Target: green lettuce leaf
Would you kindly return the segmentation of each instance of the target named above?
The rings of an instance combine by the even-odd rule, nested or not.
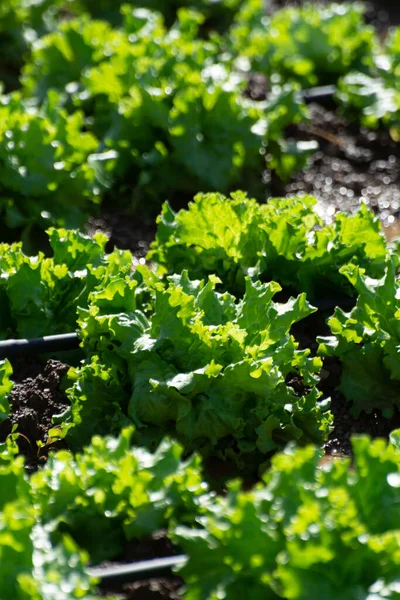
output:
[[[10,408],[8,398],[13,386],[13,384],[10,378],[12,374],[12,367],[8,359],[0,361],[0,423],[1,423],[8,418]]]
[[[372,128],[376,128],[381,125],[387,126],[392,137],[397,142],[400,138],[400,89],[398,81],[400,70],[400,27],[391,29],[382,48],[375,58],[373,64],[367,72],[354,71],[347,74],[340,80],[337,97],[345,114],[360,119],[365,126]]]
[[[259,71],[273,77],[274,83],[292,81],[300,82],[303,87],[335,83],[339,76],[353,70],[366,68],[373,63],[373,51],[378,43],[372,27],[364,23],[363,16],[365,8],[361,2],[321,5],[308,2],[299,7],[287,7],[274,13],[273,17],[267,18],[264,3],[260,0],[248,0],[242,4],[241,9],[236,16],[231,33],[233,52],[246,58],[249,62],[253,71]]]
[[[31,338],[60,333],[68,333],[75,330],[78,316],[78,307],[87,307],[89,294],[100,283],[117,274],[130,273],[132,265],[132,255],[127,251],[116,250],[110,254],[105,254],[106,235],[97,234],[92,238],[78,231],[51,228],[48,232],[53,257],[45,257],[43,253],[33,256],[26,255],[22,249],[22,244],[0,244],[0,295],[2,310],[0,338],[16,336]]]
[[[39,109],[22,100],[16,91],[8,96],[3,96],[0,106],[0,162],[2,173],[0,189],[0,211],[2,218],[2,234],[3,240],[8,229],[22,229],[25,243],[34,245],[34,239],[30,237],[31,229],[35,226],[44,229],[51,225],[76,227],[82,224],[91,203],[98,203],[103,185],[96,179],[96,172],[93,165],[89,164],[89,157],[98,150],[98,141],[92,134],[84,130],[84,116],[79,110],[69,115],[59,106],[59,98],[55,92],[49,94],[45,104]]]
[[[342,364],[342,375],[340,389],[344,395],[353,405],[353,414],[358,415],[361,411],[370,412],[375,409],[381,410],[385,416],[390,417],[394,408],[399,406],[400,398],[399,339],[400,295],[396,272],[398,260],[394,255],[387,265],[384,276],[380,279],[368,278],[363,269],[354,265],[347,265],[340,270],[348,278],[359,294],[356,306],[349,314],[338,308],[328,322],[332,336],[319,338],[319,354],[325,356],[337,356]]]
[[[289,292],[306,292],[311,300],[323,298],[337,299],[354,293],[345,276],[340,271],[341,267],[351,261],[369,269],[371,275],[383,273],[384,261],[388,251],[379,222],[364,205],[354,217],[339,214],[331,225],[324,226],[315,210],[316,200],[310,197],[271,200],[265,205],[260,205],[253,200],[249,200],[244,192],[235,192],[229,199],[220,194],[198,194],[188,207],[176,213],[166,203],[158,220],[158,232],[147,258],[157,263],[160,273],[177,273],[186,268],[190,277],[201,278],[213,272],[222,280],[224,288],[238,295],[243,294],[245,276],[249,276],[255,281],[277,281]]]
[[[118,438],[96,436],[83,452],[74,456],[70,452],[62,451],[51,455],[45,467],[31,477],[31,490],[35,504],[39,507],[41,523],[52,530],[54,539],[67,532],[81,548],[86,549],[94,563],[115,558],[121,551],[126,540],[147,536],[175,521],[190,523],[196,514],[202,511],[199,500],[209,492],[202,480],[199,457],[192,457],[183,461],[183,450],[178,444],[164,440],[153,453],[141,448],[132,448],[130,442],[133,432],[132,428],[123,430]]]
[[[334,600],[361,598],[368,600],[399,599],[399,514],[397,508],[400,497],[400,454],[398,448],[381,440],[373,441],[366,436],[353,438],[354,466],[350,469],[350,459],[337,459],[320,466],[321,452],[313,447],[301,449],[291,446],[273,458],[271,470],[264,476],[264,482],[250,491],[241,491],[239,483],[231,484],[227,497],[219,497],[197,521],[197,527],[177,526],[174,531],[174,539],[189,556],[189,561],[179,570],[186,583],[186,599],[227,597],[233,600],[246,596],[251,589],[251,598],[303,600],[325,597]]]
[[[169,278],[168,285],[156,284],[154,311],[146,317],[141,310],[135,307],[134,285],[118,279],[91,295],[92,304],[80,317],[84,348],[90,356],[98,356],[105,367],[118,368],[131,395],[127,413],[145,437],[158,439],[166,432],[177,436],[188,450],[201,449],[206,454],[216,454],[225,458],[232,456],[242,463],[257,455],[262,458],[294,438],[301,443],[311,440],[323,440],[329,430],[331,417],[326,412],[326,403],[319,404],[317,387],[320,361],[311,357],[309,351],[299,349],[290,333],[291,326],[316,310],[308,304],[304,295],[290,299],[284,304],[276,303],[271,299],[281,289],[277,283],[262,284],[246,279],[246,294],[238,303],[229,293],[220,294],[214,290],[219,279],[210,277],[208,282],[192,280],[184,273]],[[299,395],[286,381],[291,374],[297,376],[305,388]],[[75,376],[77,391],[81,385],[79,371]],[[71,389],[70,398],[79,405],[79,400]],[[125,404],[125,395],[121,396],[121,404]]]

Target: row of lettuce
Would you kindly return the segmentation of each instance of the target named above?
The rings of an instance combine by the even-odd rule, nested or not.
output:
[[[203,481],[200,458],[194,457],[183,462],[181,446],[165,439],[154,453],[130,445],[132,429],[124,429],[118,438],[96,436],[82,453],[74,455],[64,450],[53,454],[46,465],[27,480],[22,460],[14,455],[16,450],[12,441],[0,446],[0,525],[0,575],[3,597],[25,600],[45,600],[100,599],[95,580],[87,574],[86,563],[117,558],[129,540],[151,534],[157,528],[166,529],[170,538],[188,555],[188,561],[179,572],[185,583],[184,597],[189,600],[227,598],[235,600],[249,594],[252,598],[298,600],[325,597],[334,600],[399,600],[400,540],[399,502],[400,488],[400,430],[393,432],[389,443],[361,436],[353,440],[354,459],[338,459],[321,467],[321,451],[311,445],[302,449],[291,446],[274,457],[268,474],[250,491],[242,491],[239,482],[231,483],[225,496],[216,496]]]
[[[134,267],[130,252],[118,250],[105,254],[106,236],[88,237],[79,232],[52,228],[48,233],[53,255],[26,256],[20,244],[1,245],[1,336],[34,336],[77,329],[82,341],[83,360],[70,369],[65,383],[70,406],[55,418],[47,443],[64,437],[70,451],[53,452],[39,471],[28,479],[18,449],[18,429],[3,444],[0,459],[1,494],[0,577],[7,596],[27,600],[96,598],[97,583],[86,574],[85,566],[119,558],[126,543],[163,528],[189,559],[181,571],[186,599],[240,598],[251,588],[254,598],[306,599],[323,595],[333,599],[399,599],[399,549],[400,452],[398,432],[388,442],[353,438],[354,458],[322,462],[322,446],[333,426],[329,400],[318,390],[323,356],[337,357],[342,362],[341,391],[354,416],[374,409],[388,419],[399,406],[399,320],[398,247],[387,245],[378,222],[365,207],[355,216],[339,215],[331,225],[324,225],[317,215],[313,198],[278,199],[262,206],[239,191],[228,199],[220,194],[199,194],[187,209],[174,213],[166,203],[158,220],[158,231],[146,264]],[[205,481],[201,461],[214,456],[236,464],[247,476],[257,468],[264,478],[250,491],[243,491],[239,482],[230,484],[226,495],[216,495]],[[316,355],[296,340],[299,325],[322,334],[325,319],[332,335],[317,338],[319,349]],[[5,421],[10,411],[11,365],[4,360],[1,370],[1,421]],[[333,306],[355,306],[348,312]]]
[[[301,8],[286,8],[268,17],[262,0],[223,0],[219,1],[195,0],[189,3],[153,1],[131,4],[69,0],[12,1],[0,9],[0,45],[4,45],[2,56],[24,60],[17,91],[1,95],[0,163],[3,176],[0,188],[1,240],[23,239],[27,249],[35,247],[38,227],[79,227],[104,198],[155,215],[166,198],[183,203],[199,190],[228,192],[242,186],[259,197],[265,192],[261,174],[267,167],[284,179],[304,165],[317,143],[285,139],[286,128],[307,118],[307,110],[297,94],[298,88],[340,81],[338,99],[371,127],[385,122],[396,139],[398,123],[397,75],[400,53],[399,30],[392,31],[383,47],[372,28],[363,21],[363,7],[356,3],[319,7],[307,4]],[[263,73],[270,93],[268,100],[254,101],[248,87],[249,73]],[[4,62],[2,78],[6,81],[8,72],[17,72]]]
[[[188,208],[176,213],[166,203],[158,221],[158,232],[148,256],[149,264],[133,266],[130,251],[104,252],[106,237],[100,233],[92,239],[76,231],[49,229],[53,257],[24,255],[20,244],[0,246],[1,333],[3,337],[35,337],[78,330],[85,359],[70,375],[71,408],[63,417],[70,442],[78,449],[96,433],[117,433],[128,417],[134,422],[144,443],[155,445],[167,433],[177,435],[187,450],[234,459],[241,465],[261,461],[291,440],[325,442],[332,421],[327,398],[322,403],[318,385],[323,356],[337,357],[342,365],[341,390],[355,415],[377,409],[390,419],[398,402],[398,324],[400,295],[397,278],[398,244],[389,247],[373,214],[365,206],[354,216],[339,215],[331,225],[324,225],[316,213],[314,198],[276,199],[262,206],[239,191],[228,198],[218,194],[198,194]],[[306,348],[293,337],[295,323],[296,335],[313,332]],[[319,345],[317,357],[311,350],[316,339]],[[320,336],[326,332],[325,319],[332,335]]]

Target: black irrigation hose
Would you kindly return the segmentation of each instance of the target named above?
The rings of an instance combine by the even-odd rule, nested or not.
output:
[[[187,555],[179,555],[175,556],[154,559],[106,567],[96,567],[88,568],[87,572],[89,576],[96,577],[103,581],[118,580],[119,582],[126,581],[132,582],[152,578],[157,576],[170,574],[171,569],[185,564],[188,560]]]
[[[46,336],[40,338],[28,339],[12,339],[0,341],[0,359],[10,358],[21,355],[34,354],[61,351],[68,351],[78,349],[80,341],[76,332],[66,334]]]
[[[334,85],[326,85],[303,90],[298,93],[299,97],[306,103],[314,102],[331,100],[337,91],[337,87]]]

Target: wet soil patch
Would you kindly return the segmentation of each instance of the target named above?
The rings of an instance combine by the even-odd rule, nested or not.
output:
[[[16,432],[20,434],[17,440],[20,452],[26,457],[26,468],[29,473],[35,470],[45,461],[50,450],[59,449],[66,446],[63,442],[59,442],[48,444],[48,430],[55,426],[52,422],[53,416],[61,413],[70,405],[67,398],[61,387],[62,381],[68,370],[69,366],[56,360],[50,360],[45,364],[32,360],[19,359],[14,367],[14,386],[9,398],[10,408],[10,417],[0,425],[0,438],[2,442],[12,431],[13,427],[17,425]],[[44,448],[39,446],[45,444]]]
[[[144,579],[133,582],[102,582],[98,589],[99,592],[106,597],[117,594],[120,600],[179,600],[183,597],[180,593],[183,583],[182,579],[173,574],[172,571],[166,575]],[[104,562],[101,566],[118,565],[157,558],[161,558],[173,556],[178,553],[176,548],[168,538],[165,530],[159,530],[151,535],[140,539],[133,539],[127,542],[119,557],[114,562]]]
[[[272,176],[272,196],[288,196],[309,194],[318,198],[320,214],[329,222],[337,211],[352,213],[359,209],[362,202],[368,205],[381,219],[385,225],[392,225],[400,215],[400,145],[394,142],[387,131],[382,129],[372,131],[347,121],[335,112],[318,104],[311,104],[310,109],[310,122],[290,128],[287,136],[299,140],[317,140],[320,148],[312,157],[308,167],[296,174],[287,183],[283,183]]]

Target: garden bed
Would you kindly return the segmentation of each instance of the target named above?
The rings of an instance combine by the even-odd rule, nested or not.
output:
[[[114,435],[127,422],[126,413],[132,391],[130,379],[133,369],[123,352],[126,341],[122,334],[120,340],[114,331],[123,331],[130,318],[135,325],[128,335],[134,335],[142,327],[144,333],[140,349],[156,354],[150,358],[158,365],[166,361],[165,355],[173,362],[183,360],[180,354],[177,360],[173,353],[179,354],[172,342],[161,347],[146,345],[152,339],[149,332],[160,331],[165,324],[162,320],[149,325],[153,316],[148,308],[159,293],[157,302],[162,306],[161,284],[151,280],[152,270],[144,275],[140,268],[146,265],[146,256],[157,232],[159,246],[165,245],[161,251],[159,247],[152,251],[159,254],[161,269],[168,272],[169,248],[166,241],[169,235],[172,239],[178,229],[177,216],[169,214],[164,206],[164,222],[158,227],[150,215],[154,208],[145,213],[123,205],[107,192],[100,209],[86,220],[84,230],[92,237],[97,233],[105,233],[110,240],[98,242],[100,248],[86,248],[86,242],[82,239],[70,241],[68,249],[64,252],[64,241],[54,240],[52,246],[55,251],[54,262],[49,266],[43,257],[33,259],[26,270],[33,273],[31,283],[29,278],[10,287],[3,295],[10,294],[10,305],[18,305],[19,291],[38,285],[40,290],[38,305],[42,311],[42,317],[48,319],[49,327],[58,327],[64,299],[61,295],[49,309],[46,303],[58,281],[54,283],[58,276],[67,290],[72,289],[66,308],[69,319],[74,313],[71,307],[80,306],[79,302],[84,298],[84,309],[91,302],[90,309],[79,312],[79,327],[83,342],[83,353],[54,352],[41,358],[14,357],[12,361],[14,386],[9,395],[10,415],[0,423],[0,442],[4,442],[17,429],[17,441],[19,453],[25,456],[25,470],[29,477],[47,463],[48,458],[55,450],[69,450],[86,445],[86,430],[79,421],[81,409],[85,415],[85,404],[79,405],[78,400],[86,399],[89,390],[98,401],[99,413],[94,414],[94,427],[98,426],[100,435],[105,435],[108,426]],[[283,181],[274,173],[263,166],[258,175],[258,200],[267,204],[271,198],[314,195],[318,202],[316,210],[326,224],[334,223],[336,214],[340,212],[355,214],[364,202],[382,222],[387,239],[391,240],[397,237],[400,231],[400,145],[392,139],[387,128],[381,127],[375,130],[368,129],[357,122],[348,120],[337,106],[334,99],[314,102],[309,105],[310,120],[287,126],[285,133],[287,140],[298,142],[318,142],[320,148],[309,158],[308,165]],[[355,416],[351,402],[347,401],[343,392],[338,389],[341,381],[342,369],[340,360],[336,357],[324,357],[321,372],[321,379],[314,392],[321,393],[316,410],[320,410],[327,398],[331,398],[331,409],[333,416],[332,431],[322,447],[327,460],[338,457],[352,457],[351,435],[356,434],[367,434],[372,438],[378,437],[388,439],[391,432],[400,426],[400,410],[395,408],[389,418],[378,409]],[[271,435],[272,445],[265,453],[263,460],[258,456],[254,470],[249,469],[245,461],[236,460],[240,446],[240,436],[232,443],[227,433],[210,448],[201,439],[200,452],[207,447],[202,474],[210,489],[225,498],[227,492],[227,482],[237,478],[242,478],[244,492],[251,490],[260,480],[262,473],[269,468],[272,455],[285,445],[279,435]],[[321,298],[310,285],[310,290],[314,292],[316,305],[320,300],[322,308],[315,313],[293,322],[281,341],[286,343],[290,333],[299,344],[299,351],[310,350],[312,358],[316,357],[319,343],[317,337],[331,334],[327,321],[336,305],[348,312],[355,306],[357,296],[348,294],[350,286],[344,287],[345,293],[339,289],[338,295],[333,298],[325,297],[321,285]],[[119,582],[103,582],[96,588],[100,596],[129,600],[165,599],[176,600],[183,597],[181,591],[183,580],[171,572],[165,575],[148,578],[133,583]],[[180,554],[183,550],[176,544],[172,544],[165,529],[155,527],[153,534],[140,537],[133,536],[112,559],[100,561],[100,567]],[[178,248],[176,255],[177,265],[183,263],[193,280],[210,275],[207,270],[208,260],[218,268],[226,268],[228,273],[226,282],[220,279],[221,291],[227,291],[233,294],[239,288],[243,298],[244,279],[243,275],[248,265],[241,271],[234,262],[230,263],[222,253],[223,258],[199,252],[199,256],[207,255],[202,265],[195,264],[192,254],[184,257],[179,247],[180,239],[178,234],[175,241]],[[203,323],[204,314],[214,306],[211,301],[202,305],[196,294],[201,295],[194,284],[189,284],[182,278],[181,287],[186,295],[182,302],[191,309],[195,306],[198,311],[191,316],[205,329],[210,328],[210,340],[213,334],[213,327],[221,327],[221,345],[230,337],[224,328],[229,320],[225,314],[219,323],[220,314],[209,316],[209,321]],[[390,24],[400,23],[400,9],[388,3],[368,2],[367,21],[374,25],[383,40]],[[70,397],[76,398],[74,409],[78,411],[78,424],[85,443],[80,444],[75,437],[70,446],[68,435],[63,439],[55,437],[52,442],[48,434],[62,418],[70,405]],[[291,371],[283,375],[280,384],[290,387],[290,402],[313,392],[312,366],[303,367],[309,380],[307,386],[300,375]],[[251,73],[245,96],[261,103],[266,100],[270,86],[267,78],[259,73]],[[103,286],[102,268],[112,282],[119,278],[119,286],[125,285],[137,266],[139,275],[130,289],[137,303],[127,301],[128,293],[120,287],[117,293],[112,286],[101,289],[99,300],[93,292],[96,288],[96,276]],[[280,303],[290,302],[289,297],[303,292],[300,281],[292,286],[282,284],[283,291],[276,293]],[[243,304],[239,293],[238,302],[229,307],[229,319],[236,310],[238,322],[246,321],[242,328],[248,336],[254,323],[250,323],[240,314]],[[182,372],[174,365],[174,370],[166,375],[160,386],[157,379],[155,387],[166,389],[174,377],[182,377],[175,385],[184,387]],[[14,321],[30,332],[29,310],[22,306]],[[147,372],[140,361],[142,357],[139,351],[135,368],[144,370],[142,388],[146,391],[153,374]],[[174,211],[186,206],[188,197],[183,190],[182,195],[176,194],[171,203]],[[86,264],[79,264],[79,252],[86,252],[95,266],[91,272],[85,272]],[[195,361],[197,349],[195,345],[188,351],[184,344],[185,330],[182,326],[182,351]],[[277,274],[293,267],[294,259],[289,257],[282,267],[279,262],[274,267]],[[186,246],[193,252],[195,247],[201,247],[201,236],[194,231],[194,242]],[[296,424],[298,436],[303,436],[307,442],[309,433],[306,426]],[[112,253],[114,248],[131,251],[133,255],[132,265],[129,256],[116,252],[110,257],[104,253]],[[173,333],[173,326],[169,324],[169,317],[174,326],[177,316],[166,312],[163,318]],[[66,392],[69,367],[74,367],[74,379],[68,380],[68,386],[75,385],[75,390]],[[299,3],[281,2],[277,0],[270,5],[272,12],[286,5]],[[79,371],[78,366],[83,354],[87,359],[88,372]],[[100,362],[104,359],[105,375],[99,376],[96,370],[97,358]],[[167,423],[167,433],[173,432],[179,420],[171,418]],[[300,360],[293,349],[293,357],[288,348],[287,352],[296,369]],[[45,283],[37,276],[36,264],[41,262]],[[227,345],[226,355],[230,356],[231,349],[238,340],[232,337]],[[154,448],[154,440],[149,433],[152,446],[144,434],[143,446]],[[328,284],[328,289],[336,291],[336,274]],[[204,375],[199,366],[190,366],[191,373]],[[268,278],[264,273],[254,287],[264,285]],[[172,269],[173,276],[171,286],[176,285],[180,275]],[[104,321],[99,325],[96,319],[103,309]],[[38,246],[48,247],[48,241],[41,237]],[[193,445],[182,455],[185,459],[192,454]],[[91,128],[91,116],[85,124],[84,133]],[[256,371],[249,374],[255,380],[262,375]],[[324,227],[319,223],[309,237]],[[280,316],[291,309],[286,305],[281,309]],[[346,253],[345,241],[337,253]],[[28,225],[26,239],[35,228]],[[65,165],[59,160],[56,169],[62,170]],[[71,331],[72,324],[65,324],[64,331]],[[362,257],[359,264],[365,265],[368,258]],[[180,394],[176,390],[177,403],[185,393]],[[293,423],[286,423],[282,429],[290,429]],[[333,266],[337,271],[343,265],[339,262]],[[331,300],[333,304],[327,308],[322,304]],[[107,403],[107,411],[104,418],[101,412]],[[114,414],[111,409],[117,403],[119,408]],[[359,243],[356,254],[364,251]],[[133,322],[139,311],[140,315],[138,322]],[[88,364],[97,351],[94,363]],[[13,278],[9,271],[4,279]],[[191,267],[197,276],[191,276]],[[247,183],[244,176],[242,188]],[[146,276],[148,280],[143,286],[143,280]],[[53,334],[50,329],[43,334]],[[151,160],[160,158],[152,155]],[[217,285],[216,278],[211,285]],[[262,302],[268,303],[262,295]],[[89,284],[85,288],[86,277]],[[200,388],[200,398],[204,390]],[[158,414],[155,420],[158,427]],[[231,266],[233,274],[228,272]],[[84,95],[83,106],[86,108]],[[254,223],[259,223],[254,216]],[[305,441],[301,438],[300,446]],[[171,294],[178,292],[175,288]],[[217,379],[219,372],[213,376]],[[201,273],[198,277],[196,269]],[[219,307],[221,315],[223,310]],[[90,296],[90,291],[95,299]]]

